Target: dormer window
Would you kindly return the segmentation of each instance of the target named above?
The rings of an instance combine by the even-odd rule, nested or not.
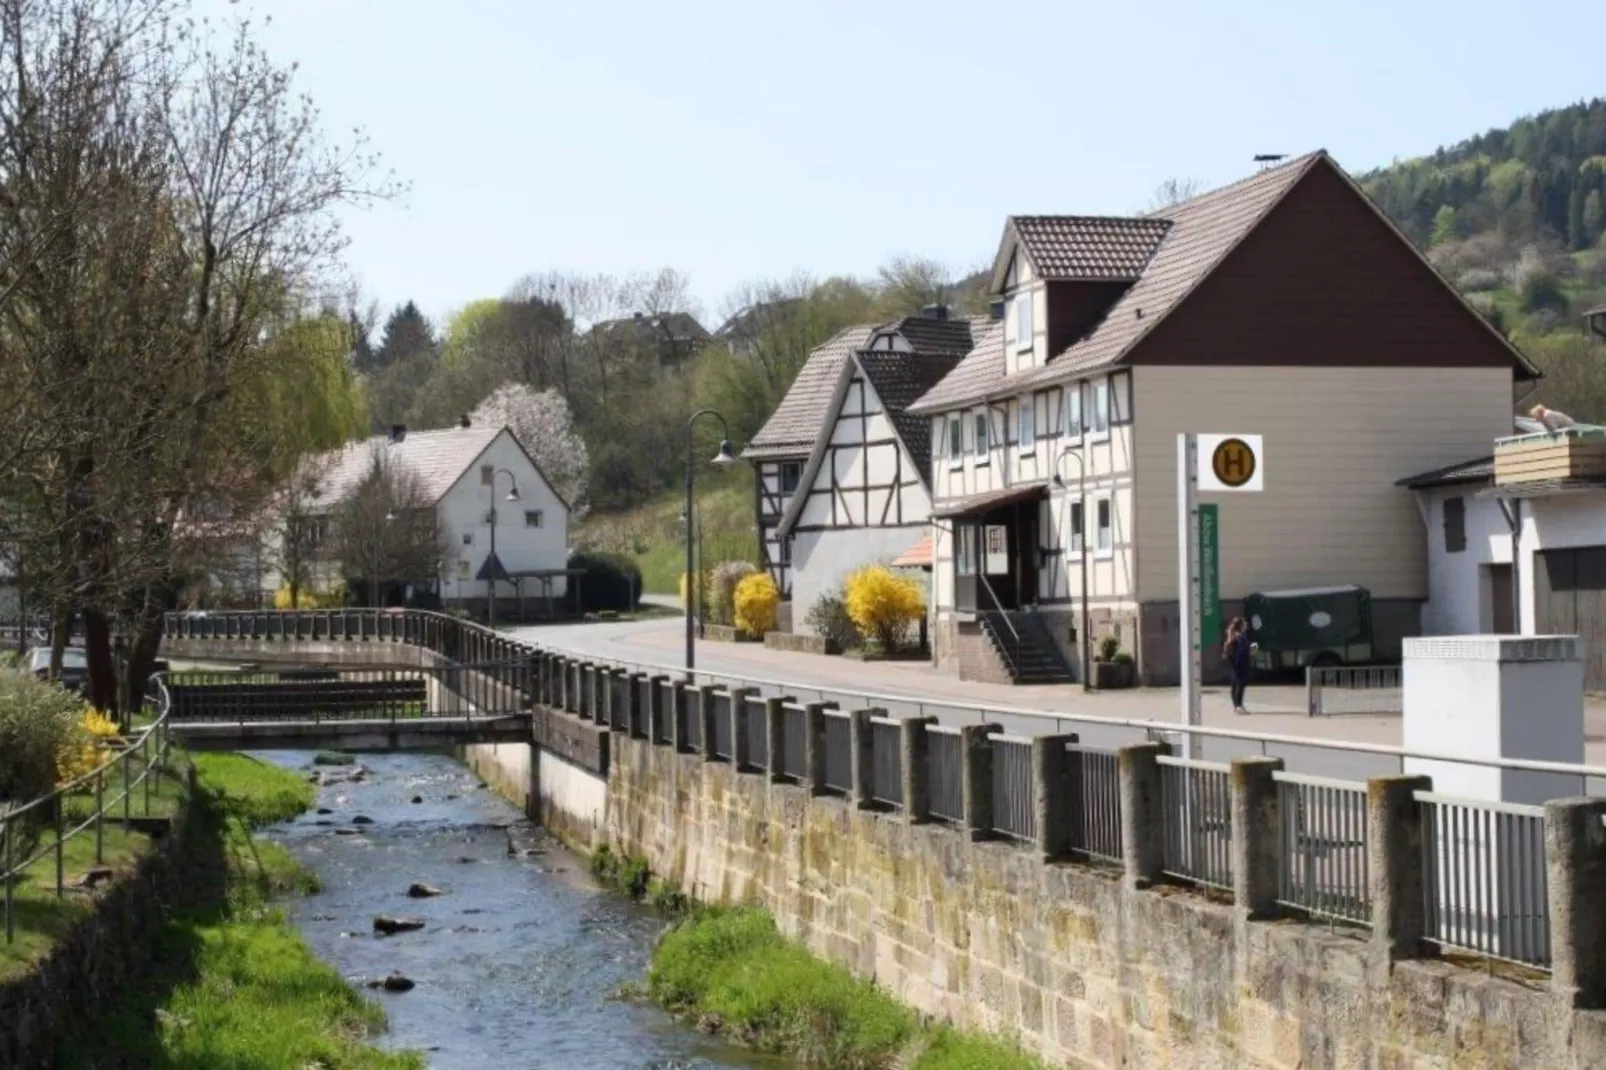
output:
[[[1030,349],[1033,345],[1034,337],[1033,314],[1033,295],[1030,291],[1019,294],[1015,299],[1016,341],[1018,350]]]

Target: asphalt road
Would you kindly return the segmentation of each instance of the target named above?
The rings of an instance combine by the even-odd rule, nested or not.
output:
[[[1083,743],[1104,748],[1145,740],[1145,730],[1122,722],[1151,721],[1174,725],[1181,720],[1180,693],[1174,689],[1141,689],[1085,694],[1075,685],[1013,687],[965,682],[924,662],[871,662],[771,650],[760,645],[696,641],[696,670],[727,681],[760,687],[765,695],[787,694],[804,701],[835,701],[845,708],[884,707],[892,716],[929,715],[946,724],[995,722],[1012,734],[1076,733]],[[1248,717],[1233,715],[1225,689],[1206,688],[1202,719],[1208,728],[1291,737],[1289,742],[1273,743],[1216,738],[1204,741],[1202,757],[1218,761],[1261,753],[1283,757],[1291,771],[1350,780],[1402,771],[1399,758],[1344,749],[1345,744],[1400,746],[1401,719],[1394,715],[1306,716],[1303,687],[1273,686],[1250,689]],[[678,674],[684,663],[684,622],[680,617],[622,622],[531,626],[511,630],[523,638],[556,650]],[[1587,760],[1606,766],[1606,745],[1589,743]],[[1606,711],[1596,711],[1590,718],[1606,722]],[[1002,706],[1020,713],[983,712]]]

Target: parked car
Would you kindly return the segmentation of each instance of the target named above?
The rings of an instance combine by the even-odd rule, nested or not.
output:
[[[83,691],[87,682],[87,661],[85,651],[80,647],[68,647],[63,650],[60,684],[69,690]],[[49,677],[51,659],[51,647],[39,646],[29,650],[26,656],[26,670],[42,680]]]

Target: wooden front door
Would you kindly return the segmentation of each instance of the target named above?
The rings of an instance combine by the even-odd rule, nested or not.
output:
[[[1536,555],[1535,582],[1535,629],[1538,634],[1578,635],[1581,643],[1586,690],[1606,690],[1606,546],[1587,547],[1541,551]]]

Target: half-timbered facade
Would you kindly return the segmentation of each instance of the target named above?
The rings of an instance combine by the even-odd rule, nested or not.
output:
[[[939,659],[967,663],[966,645],[1000,645],[998,633],[1044,635],[1074,671],[1084,645],[1112,638],[1135,656],[1147,683],[1174,682],[1177,676],[1177,437],[1184,432],[1242,432],[1265,437],[1265,491],[1220,503],[1220,584],[1227,613],[1253,591],[1355,582],[1372,591],[1377,645],[1384,651],[1418,630],[1427,583],[1416,507],[1394,484],[1403,475],[1459,460],[1510,426],[1513,383],[1535,372],[1430,266],[1327,155],[1319,151],[1146,217],[1022,216],[1008,219],[994,266],[992,292],[1004,315],[954,371],[911,409],[931,421],[935,600]],[[1080,627],[1085,604],[1091,636]]]
[[[908,417],[907,407],[953,368],[972,344],[972,322],[947,318],[945,309],[933,308],[921,317],[846,329],[813,352],[785,398],[744,455],[755,464],[757,525],[763,560],[787,599],[800,606],[793,626],[821,594],[833,590],[848,571],[875,560],[891,560],[922,536],[929,516],[929,436],[926,420]]]

